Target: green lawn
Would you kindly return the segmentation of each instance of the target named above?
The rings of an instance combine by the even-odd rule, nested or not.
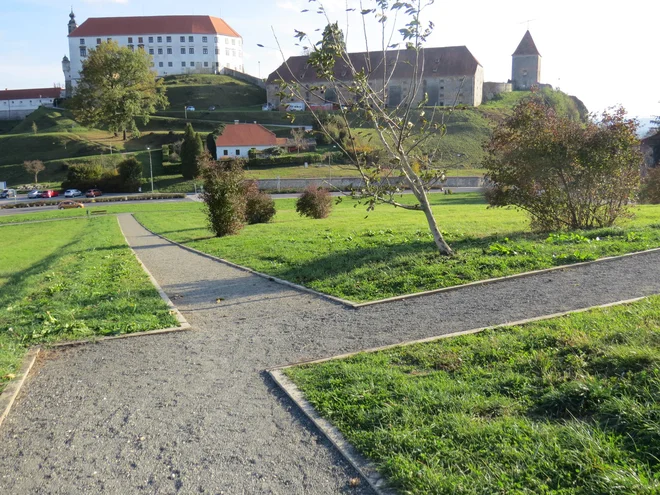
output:
[[[660,494],[660,322],[660,297],[653,297],[637,303],[563,317],[521,326],[487,331],[480,334],[444,339],[431,343],[399,347],[375,353],[359,354],[352,358],[287,369],[288,374],[322,416],[331,421],[362,454],[372,459],[379,469],[402,494],[551,494],[560,495],[615,494]]]
[[[257,110],[261,110],[261,105],[266,102],[266,91],[258,86],[235,79],[229,76],[208,74],[192,74],[188,75],[169,76],[164,78],[167,97],[170,103],[170,109],[183,111],[185,106],[192,105],[199,110],[206,110],[212,105],[218,108],[243,107],[255,106]]]
[[[136,217],[151,230],[200,250],[275,276],[353,301],[368,301],[393,296],[458,285],[469,282],[637,251],[660,246],[660,206],[639,206],[636,218],[618,227],[563,235],[529,234],[527,217],[523,213],[510,209],[489,209],[479,194],[433,195],[431,199],[440,225],[457,255],[451,259],[438,255],[422,214],[381,205],[372,213],[348,199],[337,205],[329,218],[322,220],[302,219],[295,211],[293,199],[276,201],[278,212],[273,223],[248,226],[237,236],[214,238],[207,229],[201,204],[190,204],[164,215],[158,211],[136,213]],[[401,201],[411,201],[411,196],[405,195]]]
[[[0,234],[7,242],[0,243],[0,391],[15,372],[23,355],[31,345],[65,340],[73,340],[99,335],[114,335],[177,326],[177,322],[126,244],[115,216],[25,225],[9,225],[0,227]]]

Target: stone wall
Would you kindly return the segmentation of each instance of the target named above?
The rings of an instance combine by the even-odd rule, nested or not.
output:
[[[363,184],[362,179],[358,178],[334,177],[311,179],[274,179],[258,180],[260,190],[275,191],[283,191],[287,192],[292,191],[303,191],[308,185],[312,184],[333,189],[347,190],[359,187]],[[436,188],[445,187],[449,188],[460,187],[469,187],[476,188],[485,186],[483,177],[449,177],[445,184],[438,184]]]
[[[484,82],[483,89],[483,102],[485,102],[493,99],[496,95],[504,93],[512,92],[512,83],[494,82]]]
[[[263,79],[258,78],[248,74],[225,67],[220,70],[220,74],[227,75],[239,80],[253,84],[266,90],[266,84]]]

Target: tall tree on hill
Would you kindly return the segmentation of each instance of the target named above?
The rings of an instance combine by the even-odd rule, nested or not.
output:
[[[40,160],[32,160],[28,161],[25,161],[23,165],[24,169],[29,173],[33,174],[35,183],[36,185],[38,182],[38,175],[41,171],[45,170],[45,164]]]
[[[104,42],[89,51],[88,57],[83,61],[80,81],[72,101],[72,105],[75,117],[83,124],[92,127],[105,127],[116,135],[121,131],[125,141],[127,130],[135,135],[139,132],[136,123],[137,118],[145,125],[149,120],[149,116],[157,110],[168,106],[162,79],[156,79],[156,74],[151,69],[152,57],[140,48],[134,52],[126,47],[121,47],[115,42]]]
[[[198,160],[201,158],[204,152],[204,147],[200,136],[194,132],[193,126],[189,123],[186,125],[183,142],[181,146],[181,171],[184,178],[191,179],[197,177],[199,170]]]
[[[434,24],[425,20],[425,9],[433,4],[433,0],[417,0],[410,2],[390,2],[383,0],[364,0],[357,11],[367,47],[365,56],[355,57],[348,52],[342,30],[320,0],[309,0],[315,2],[307,15],[320,15],[326,24],[320,39],[313,39],[313,35],[296,29],[295,38],[311,47],[306,66],[313,70],[318,83],[309,85],[300,80],[300,72],[285,63],[279,73],[281,90],[278,95],[282,101],[300,100],[306,102],[319,127],[349,159],[362,178],[365,185],[352,192],[352,196],[365,203],[368,212],[381,203],[409,210],[417,210],[424,214],[435,244],[440,254],[451,256],[453,252],[439,228],[427,194],[433,184],[444,180],[444,172],[438,156],[437,147],[429,144],[429,140],[441,138],[447,132],[443,119],[451,113],[452,108],[424,110],[429,101],[426,86],[424,46],[433,30]],[[334,130],[326,129],[322,113],[312,108],[319,103],[339,104],[338,115],[346,132],[345,140],[336,139]],[[400,99],[392,96],[388,85],[395,75],[404,91]],[[399,201],[402,186],[410,189],[416,201],[412,203]],[[380,33],[374,46],[369,37],[372,27]],[[455,100],[462,89],[459,85]],[[348,18],[345,33],[349,31]]]
[[[223,133],[225,126],[224,124],[219,124],[213,131],[206,136],[206,145],[207,149],[213,160],[218,160],[217,154],[216,139]]]

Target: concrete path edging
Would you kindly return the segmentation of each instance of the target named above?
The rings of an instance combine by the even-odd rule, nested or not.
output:
[[[362,476],[378,495],[395,495],[397,492],[388,487],[386,479],[381,475],[373,462],[361,455],[336,427],[329,421],[322,417],[306,398],[300,389],[285,375],[284,370],[303,365],[315,364],[347,358],[363,353],[371,353],[403,346],[432,342],[447,338],[480,333],[487,330],[523,325],[527,324],[594,310],[633,303],[648,298],[644,296],[615,302],[526,319],[490,326],[457,332],[421,339],[367,349],[320,359],[300,362],[266,370],[275,383],[280,387],[302,412],[337,449],[341,454]]]
[[[24,358],[17,376],[9,382],[0,397],[0,427],[8,415],[32,368],[40,351],[39,346],[28,351]]]

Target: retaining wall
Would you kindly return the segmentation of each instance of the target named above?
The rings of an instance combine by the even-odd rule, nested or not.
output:
[[[310,179],[267,179],[258,181],[260,190],[277,191],[303,191],[309,184],[314,184],[332,189],[336,188],[343,190],[359,187],[363,185],[362,179],[358,178],[334,177]],[[434,188],[446,187],[450,188],[455,187],[483,187],[485,180],[481,177],[449,177],[444,184],[437,184]]]

